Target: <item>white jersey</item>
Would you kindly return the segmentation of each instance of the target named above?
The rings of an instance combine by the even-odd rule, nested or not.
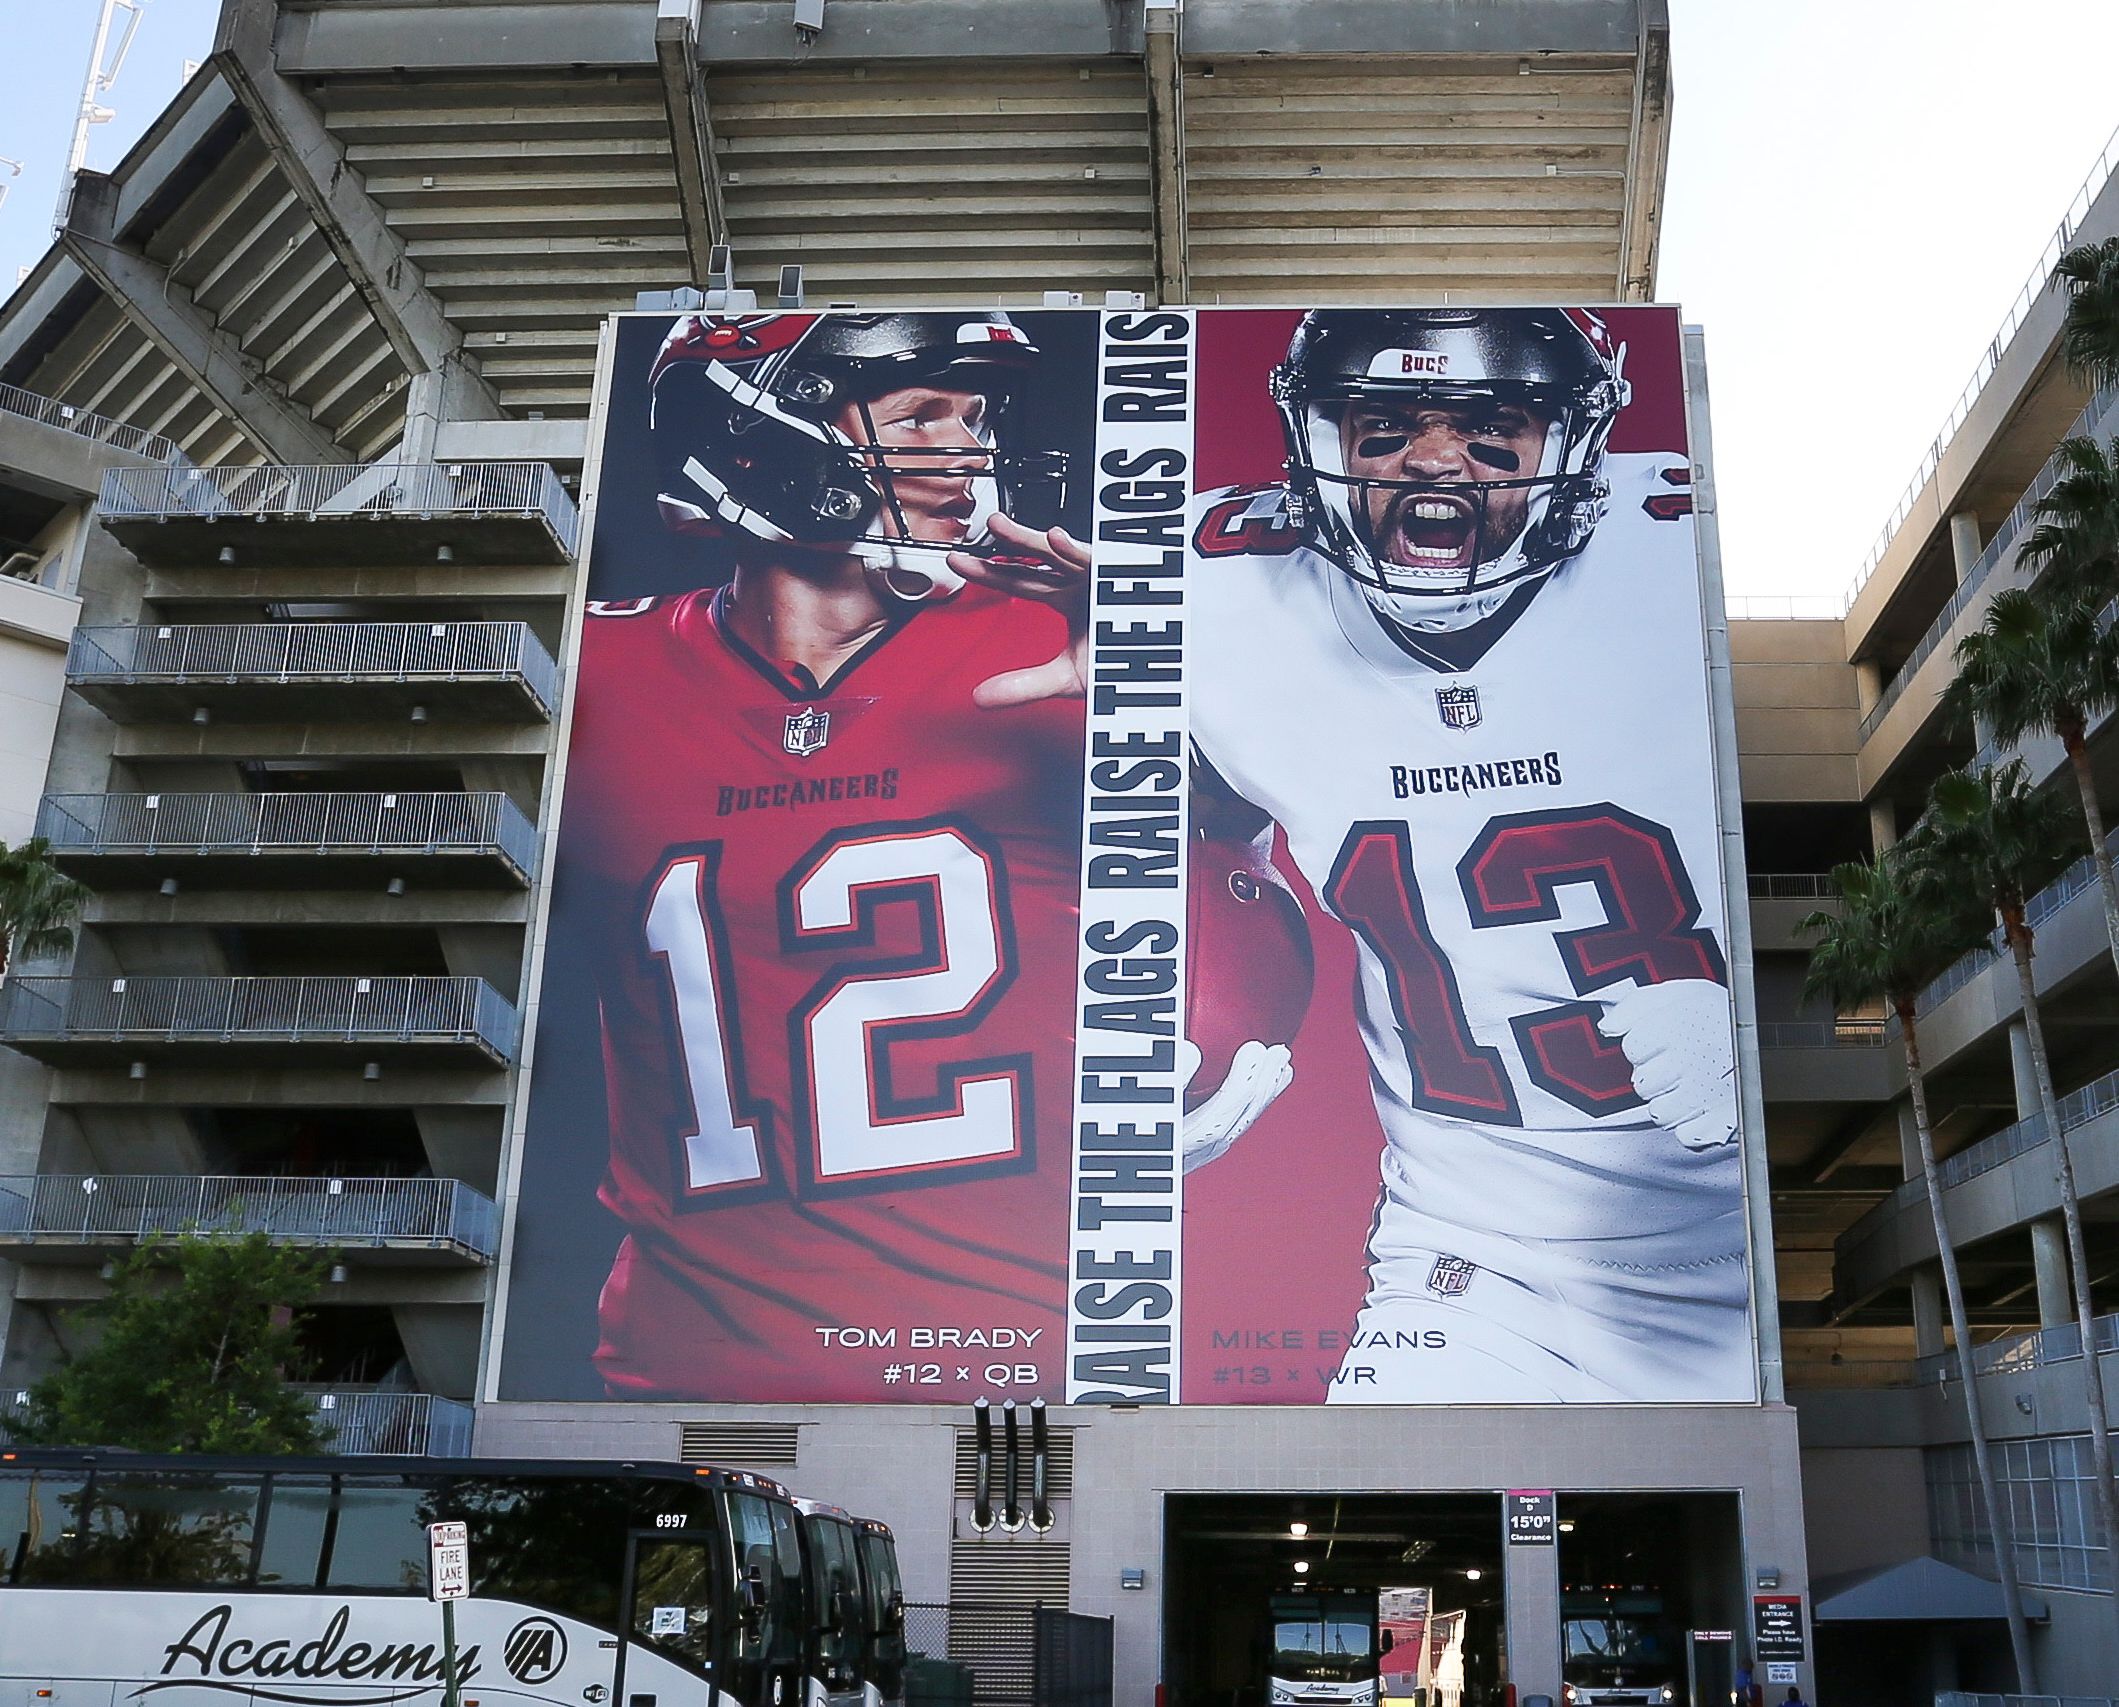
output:
[[[1727,985],[1723,892],[1704,650],[1686,463],[1668,456],[1610,456],[1611,505],[1588,547],[1541,583],[1485,655],[1455,671],[1401,647],[1352,580],[1289,527],[1280,489],[1212,493],[1199,502],[1189,574],[1192,728],[1200,754],[1232,792],[1274,818],[1321,903],[1351,929],[1359,946],[1359,1016],[1393,1176],[1426,1215],[1458,1228],[1520,1240],[1594,1242],[1623,1265],[1721,1261],[1744,1247],[1737,1146],[1690,1150],[1649,1119],[1621,1048],[1594,1029],[1604,1004],[1636,984],[1691,977]]]

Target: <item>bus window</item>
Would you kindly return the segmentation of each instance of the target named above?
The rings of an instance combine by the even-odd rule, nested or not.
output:
[[[640,1538],[635,1547],[632,1636],[664,1655],[684,1660],[703,1670],[711,1662],[713,1585],[710,1558],[705,1542]]]
[[[858,1537],[868,1621],[869,1655],[864,1671],[868,1681],[876,1686],[886,1702],[902,1697],[905,1654],[903,1594],[892,1537],[866,1530]]]
[[[778,1667],[800,1665],[802,1636],[796,1612],[801,1603],[802,1563],[796,1516],[790,1507],[750,1494],[731,1493],[729,1500],[733,1553],[739,1586],[756,1566],[762,1591],[761,1610],[745,1619],[737,1653],[740,1662]],[[746,1591],[738,1587],[739,1600]]]
[[[273,1475],[264,1539],[259,1555],[257,1579],[259,1586],[311,1590],[320,1585],[325,1543],[330,1525],[332,1497],[331,1477],[323,1475]]]
[[[48,1471],[0,1475],[0,1542],[7,1549],[0,1561],[0,1582],[30,1584],[55,1583],[73,1581],[73,1550],[85,1486],[85,1477]]]
[[[76,1558],[75,1582],[134,1586],[184,1585],[238,1587],[248,1584],[261,1481],[173,1474],[124,1473],[104,1470],[96,1479],[92,1505]]]
[[[348,1476],[342,1480],[324,1587],[425,1592],[427,1569],[427,1543],[421,1506],[427,1490],[401,1481],[365,1482]]]
[[[617,1625],[625,1532],[652,1521],[663,1501],[637,1484],[568,1478],[457,1476],[438,1491],[423,1512],[423,1521],[461,1521],[466,1525],[475,1595],[519,1601],[607,1628]],[[657,1508],[643,1515],[642,1501]]]
[[[819,1678],[828,1690],[845,1690],[857,1686],[861,1629],[859,1571],[851,1526],[835,1518],[813,1515],[803,1519],[811,1547],[809,1599]]]

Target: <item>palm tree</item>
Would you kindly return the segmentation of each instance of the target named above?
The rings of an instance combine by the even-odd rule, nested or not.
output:
[[[2070,297],[2063,332],[2063,354],[2070,370],[2099,387],[2119,381],[2119,236],[2068,251],[2056,262],[2051,282],[2068,290]]]
[[[2026,900],[2071,858],[2075,837],[2074,816],[2059,798],[2030,788],[2020,759],[1983,771],[1947,771],[1933,783],[1928,809],[1909,839],[1908,857],[1915,891],[1946,907],[1948,895],[1966,893],[1979,897],[1998,917],[2016,970],[2023,1020],[2043,1117],[2053,1148],[2073,1284],[2099,1504],[2107,1536],[2119,1536],[2119,1489],[2115,1489],[2108,1421],[2098,1356],[2082,1215],[2067,1136],[2061,1125],[2032,973],[2035,937],[2026,917]],[[2119,1594],[2114,1594],[2114,1614],[2119,1617]]]
[[[49,859],[48,845],[42,838],[32,838],[11,849],[0,843],[0,975],[17,956],[63,951],[73,942],[72,924],[88,894],[87,888],[60,874]]]
[[[1843,1014],[1881,998],[1899,1020],[1923,1178],[1939,1256],[1976,1468],[2004,1604],[2020,1694],[2037,1692],[2006,1504],[1997,1497],[1985,1428],[1977,1397],[1972,1341],[1957,1257],[1945,1215],[1916,1026],[1916,1001],[1921,988],[1985,935],[1985,909],[1965,904],[1962,891],[1917,897],[1894,851],[1888,851],[1874,863],[1843,863],[1830,873],[1841,907],[1809,914],[1797,928],[1818,939],[1810,952],[1804,996],[1824,996]]]
[[[1956,649],[1957,674],[1942,697],[1945,710],[1961,723],[1986,725],[1996,741],[2014,747],[2026,736],[2051,733],[2061,740],[2073,772],[2103,903],[2110,953],[2119,972],[2119,892],[2087,747],[2090,722],[2119,706],[2119,632],[2103,620],[2099,599],[2042,597],[2020,588],[1997,593],[1981,628],[1960,641]]]
[[[2091,437],[2063,439],[2055,454],[2061,468],[2057,480],[2032,511],[2040,519],[2019,550],[2019,562],[2058,598],[2082,598],[2100,606],[2119,593],[2119,445],[2109,451]]]

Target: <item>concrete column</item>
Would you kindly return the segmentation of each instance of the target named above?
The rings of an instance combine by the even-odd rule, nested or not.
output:
[[[1922,1357],[1938,1354],[1946,1349],[1945,1324],[1946,1320],[1939,1269],[1923,1268],[1914,1271],[1910,1278],[1914,1323],[1916,1355]]]
[[[1854,667],[1857,686],[1859,714],[1865,718],[1881,697],[1885,685],[1885,675],[1880,665],[1872,656],[1855,659]]]
[[[1879,855],[1898,840],[1897,818],[1894,803],[1886,797],[1868,802],[1868,811],[1873,853]]]
[[[2016,1111],[2019,1120],[2035,1118],[2041,1111],[2041,1100],[2025,1022],[2019,1018],[2010,1021],[2007,1030]]]
[[[1958,583],[1962,584],[1980,556],[1983,546],[1979,520],[1975,512],[1961,511],[1950,515],[1949,524],[1954,574]]]
[[[1909,1096],[1896,1104],[1902,1176],[1908,1181],[1923,1178],[1923,1168],[1919,1151],[1917,1122],[1912,1102]]]
[[[1502,1540],[1507,1681],[1518,1704],[1535,1695],[1548,1696],[1557,1707],[1561,1694],[1561,1618],[1559,1552],[1558,1546],[1508,1545],[1504,1507]]]
[[[2036,1294],[2040,1328],[2066,1325],[2074,1320],[2064,1226],[2060,1220],[2049,1217],[2030,1223]]]

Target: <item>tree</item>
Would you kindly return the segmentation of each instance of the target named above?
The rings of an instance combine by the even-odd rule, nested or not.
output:
[[[1898,860],[1889,850],[1874,863],[1840,864],[1830,875],[1841,906],[1812,913],[1797,928],[1818,939],[1810,952],[1804,994],[1828,997],[1839,1013],[1882,999],[1899,1020],[1923,1180],[1936,1241],[1977,1474],[2005,1608],[2019,1693],[2037,1692],[2006,1504],[1998,1499],[1977,1392],[1970,1329],[1956,1253],[1945,1213],[1916,1026],[1916,1003],[1921,988],[1985,935],[1985,912],[1956,895],[1917,896]]]
[[[2060,468],[2055,483],[2032,511],[2040,519],[2019,550],[2019,562],[2039,579],[2039,588],[2062,600],[2080,598],[2100,607],[2119,593],[2119,445],[2108,451],[2091,437],[2064,439],[2054,453]]]
[[[2022,589],[2009,589],[1995,596],[1982,627],[1956,646],[1957,675],[1943,695],[1943,706],[1961,723],[1986,725],[1997,742],[2015,747],[2028,735],[2057,734],[2073,772],[2102,898],[2109,947],[2115,970],[2119,970],[2119,894],[2087,745],[2090,722],[2119,706],[2119,633],[2101,618],[2101,599],[2041,597]]]
[[[2065,252],[2054,267],[2051,283],[2068,291],[2070,297],[2063,329],[2062,353],[2070,370],[2099,388],[2119,381],[2119,236]]]
[[[11,849],[0,844],[0,974],[4,974],[14,957],[64,951],[73,941],[72,924],[88,894],[86,887],[60,874],[50,861],[47,842],[34,837]]]
[[[35,1384],[13,1432],[24,1444],[113,1446],[151,1452],[298,1453],[321,1449],[329,1436],[306,1399],[287,1385],[303,1365],[290,1314],[315,1298],[323,1281],[323,1261],[311,1253],[283,1248],[261,1233],[233,1236],[190,1233],[172,1239],[150,1238],[118,1262],[107,1299],[91,1308],[103,1327],[96,1342]]]
[[[2026,915],[2026,900],[2069,860],[2074,850],[2074,816],[2057,797],[2030,788],[2020,759],[1985,771],[1946,771],[1932,786],[1928,809],[1908,841],[1916,892],[1948,907],[1962,894],[1976,895],[1998,916],[2016,971],[2024,1024],[2044,1122],[2052,1144],[2071,1268],[2099,1505],[2107,1535],[2119,1536],[2119,1488],[2115,1490],[2108,1420],[2095,1337],[2094,1315],[2081,1209],[2067,1136],[2062,1126],[2037,1001],[2033,968],[2035,937]]]

